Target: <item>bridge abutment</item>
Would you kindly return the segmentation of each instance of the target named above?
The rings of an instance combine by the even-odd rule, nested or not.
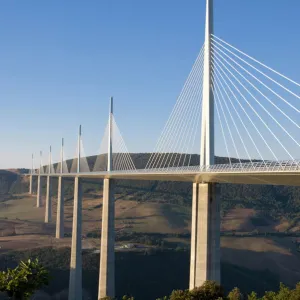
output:
[[[220,203],[218,187],[214,184],[210,183],[193,183],[193,190],[192,215],[191,238],[191,249],[190,272],[190,281],[189,288],[192,289],[199,287],[207,280],[213,280],[220,283]]]
[[[57,211],[56,230],[56,238],[58,238],[59,239],[64,237],[64,180],[61,175],[59,178],[58,176],[58,187],[57,206]]]
[[[101,240],[100,259],[99,282],[98,300],[106,297],[110,297],[114,298],[115,294],[115,251],[114,247],[115,241],[115,229],[114,222],[115,218],[114,214],[115,214],[114,192],[115,184],[114,180],[108,179],[104,179],[103,184],[103,195],[102,218],[102,227]]]
[[[45,216],[45,223],[47,223],[51,222],[52,216],[52,189],[52,180],[51,176],[47,176],[47,182],[46,195],[46,199]]]
[[[42,197],[42,179],[40,175],[38,176],[37,185],[37,208],[41,207]]]
[[[69,291],[68,300],[82,300],[82,183],[80,178],[75,177],[74,188],[74,200],[73,215],[72,236],[71,255],[70,268],[69,287]]]

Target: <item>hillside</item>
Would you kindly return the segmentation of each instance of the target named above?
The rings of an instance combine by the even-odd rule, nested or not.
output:
[[[273,186],[265,185],[243,185],[221,184],[221,204],[222,213],[226,213],[230,210],[236,208],[241,208],[254,209],[256,213],[255,216],[257,226],[259,222],[280,222],[279,226],[274,230],[285,231],[296,231],[299,229],[300,213],[300,187]],[[139,181],[133,180],[120,180],[117,182],[119,194],[126,199],[130,199],[131,194],[134,198],[140,201],[163,201],[180,205],[187,206],[191,206],[191,183],[180,182]],[[144,168],[151,154],[149,153],[132,153],[131,156],[137,169]],[[102,183],[98,184],[98,181],[87,180],[85,185],[86,187],[86,192],[92,191],[96,192],[101,190]],[[97,156],[90,156],[87,160],[91,170],[93,170]],[[228,163],[228,158],[222,157],[215,157],[216,164]],[[199,164],[199,155],[194,155],[191,155],[191,165],[195,165]],[[19,185],[13,187],[12,192],[15,193],[22,192],[26,187]],[[72,197],[72,188],[70,184],[68,187],[69,196]],[[104,162],[107,155],[102,155],[103,166],[100,169],[105,167]],[[69,169],[71,168],[72,160],[68,160],[67,163]],[[237,159],[231,158],[232,163],[237,162]],[[54,191],[56,194],[56,187]],[[260,218],[266,219],[264,221]]]
[[[221,245],[223,283],[228,290],[237,285],[247,291],[252,290],[263,291],[267,288],[275,290],[280,280],[291,286],[300,280],[300,254],[298,250],[299,216],[300,188],[277,186],[261,186],[221,184],[222,218],[221,228],[222,232]],[[177,253],[182,253],[182,269],[177,270],[173,264],[165,260],[164,270],[177,274],[166,290],[156,293],[156,297],[169,293],[169,288],[186,288],[188,277],[190,231],[191,183],[118,180],[116,191],[116,240],[118,246],[128,242],[140,245],[149,245],[143,250],[131,250],[126,258],[136,260],[141,254],[147,265],[153,254],[159,262],[159,254],[151,253],[151,247],[169,252],[170,259]],[[15,172],[6,172],[2,179],[4,183],[0,197],[0,255],[15,250],[33,249],[47,247],[61,248],[70,246],[73,202],[73,180],[66,180],[65,216],[66,236],[61,242],[54,238],[55,230],[57,180],[53,179],[53,222],[47,225],[43,223],[44,215],[44,207],[37,209],[35,205],[36,198],[27,195],[28,187],[28,178],[21,179]],[[102,200],[102,181],[94,180],[85,180],[83,186],[84,191],[83,210],[83,249],[99,249],[100,243]],[[140,292],[135,290],[134,273],[126,279],[126,289],[119,280],[118,290],[122,293],[129,291],[138,296]],[[134,158],[136,163],[146,161],[145,155],[139,154]],[[154,270],[150,270],[148,281],[155,282]],[[125,272],[134,272],[130,266],[127,270],[119,269],[118,274]],[[256,279],[263,274],[265,281]],[[45,195],[45,182],[43,182],[43,195]],[[159,287],[153,283],[156,290],[160,291]],[[157,267],[162,268],[161,263],[157,263]],[[34,191],[36,188],[36,181],[34,181]]]
[[[129,291],[137,296],[142,295],[147,286],[147,282],[151,282],[152,288],[150,295],[160,296],[169,293],[172,288],[182,288],[187,287],[189,263],[189,235],[190,213],[189,209],[175,204],[149,203],[122,199],[117,194],[116,207],[116,219],[117,245],[129,242],[157,246],[167,254],[146,250],[135,250],[124,253],[117,254],[117,288],[120,295]],[[2,201],[2,208],[0,212],[0,263],[5,258],[7,264],[10,259],[4,257],[14,256],[14,261],[27,255],[38,255],[55,274],[59,274],[64,278],[59,284],[54,279],[55,284],[51,285],[51,293],[59,293],[67,287],[68,281],[68,270],[69,250],[64,248],[70,246],[70,237],[72,222],[72,199],[67,199],[65,205],[65,215],[66,237],[61,241],[54,239],[55,229],[55,221],[47,225],[43,223],[44,215],[44,207],[38,209],[34,206],[36,198],[21,194]],[[300,279],[300,257],[292,237],[262,237],[258,236],[242,237],[232,235],[221,237],[223,285],[229,290],[238,284],[245,291],[255,290],[263,292],[266,288],[275,289],[280,280],[291,286]],[[86,252],[85,273],[90,280],[84,280],[84,288],[91,293],[96,293],[98,254],[94,254],[90,251],[100,248],[101,210],[101,194],[88,193],[84,195],[83,208],[83,231],[84,235],[83,246]],[[236,209],[230,212],[242,230],[246,229],[251,215],[248,210]],[[139,275],[139,284],[136,286],[137,266],[141,267],[143,276]],[[44,247],[52,247],[63,250],[50,250],[49,254],[45,255]],[[53,202],[53,221],[56,216],[56,198]],[[166,282],[165,290],[160,287],[161,279]],[[231,219],[224,217],[222,227]],[[264,281],[256,280],[259,276],[264,276]],[[180,258],[180,264],[173,263]],[[157,269],[162,276],[157,277]],[[11,250],[15,250],[14,254],[10,254]],[[149,300],[155,298],[149,296]]]
[[[256,222],[260,222],[259,217],[266,218],[273,221],[286,221],[284,226],[276,228],[280,231],[285,230],[298,230],[300,218],[300,187],[273,186],[267,185],[245,185],[221,184],[221,207],[223,214],[234,208],[243,208],[254,209],[256,212]],[[191,183],[180,182],[139,181],[133,180],[118,180],[118,191],[123,197],[127,198],[132,194],[137,200],[144,201],[156,201],[155,197],[160,201],[166,201],[170,203],[175,203],[179,205],[187,206],[191,206]],[[137,169],[141,169],[145,167],[150,157],[151,153],[132,153],[131,157]],[[102,182],[99,186],[98,181],[86,180],[86,191],[99,191],[102,187]],[[93,170],[97,156],[91,156],[87,158],[89,169]],[[199,155],[193,154],[191,157],[190,165],[198,165],[200,160]],[[215,164],[228,163],[228,158],[215,156]],[[19,185],[12,189],[12,193],[19,193],[26,189],[26,187]],[[106,155],[101,155],[102,165],[98,166],[101,169],[105,170],[105,165]],[[67,164],[70,170],[73,160],[68,160]],[[72,196],[72,187],[68,186],[69,196]],[[232,163],[238,162],[236,158],[231,158]],[[26,172],[23,168],[19,172]],[[241,160],[245,163],[249,160]],[[58,166],[54,164],[55,169]],[[57,192],[55,187],[54,192]]]

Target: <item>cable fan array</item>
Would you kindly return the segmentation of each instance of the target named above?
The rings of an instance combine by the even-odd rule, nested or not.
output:
[[[124,141],[113,115],[111,115],[112,123],[112,130],[111,134],[112,142],[112,159],[113,163],[112,170],[115,171],[123,171],[127,170],[134,171],[136,170],[135,166],[127,148]],[[100,149],[99,155],[94,156],[95,158],[94,165],[92,156],[89,160],[85,154],[82,138],[81,134],[79,143],[80,149],[80,167],[79,172],[91,172],[91,170],[94,172],[107,171],[108,145],[109,133],[108,135],[109,127],[107,124],[105,131],[101,144]],[[73,159],[57,163],[53,163],[52,156],[49,158],[50,168],[50,173],[70,173],[77,173],[78,164],[78,160],[77,156],[78,152],[78,147],[77,145],[76,153]],[[40,168],[36,171],[33,166],[33,171],[42,174],[49,174],[49,164],[43,165],[41,156]],[[65,157],[64,153],[65,152],[61,153],[62,157]]]
[[[69,172],[67,162],[66,160],[61,161],[63,162],[58,162],[56,168],[56,173],[67,173]],[[64,153],[61,153],[62,157],[66,157],[64,151],[65,150],[61,151]],[[72,162],[73,164],[73,161]]]
[[[269,166],[295,166],[300,167],[300,130],[299,114],[300,110],[300,84],[262,63],[215,35],[211,35],[211,60],[212,74],[211,87],[214,98],[214,128],[215,150],[216,157],[215,164],[223,164],[223,168],[236,168]],[[183,167],[199,168],[200,162],[199,157],[200,147],[204,61],[205,51],[203,46],[197,57],[166,124],[152,153],[144,169],[163,169],[170,172],[178,170]],[[80,172],[99,172],[107,170],[109,136],[111,136],[112,148],[112,171],[137,171],[112,113],[110,116],[111,128],[107,125],[101,144],[99,155],[95,156],[95,163],[85,155],[82,139],[80,134]],[[44,167],[41,161],[41,167],[36,171],[41,174],[77,172],[77,154],[73,160],[53,165],[51,157],[48,164]],[[216,165],[209,168],[222,168]]]
[[[155,148],[145,168],[147,169],[160,168],[170,169],[184,166],[199,165],[199,156],[191,154],[194,150],[196,144],[199,153],[200,143],[200,123],[202,107],[202,91],[204,56],[204,47],[202,47],[189,75],[166,124],[162,132]]]
[[[212,59],[213,75],[212,86],[215,102],[215,109],[219,127],[216,131],[216,142],[224,141],[221,148],[225,149],[230,165],[234,162],[242,164],[245,159],[251,163],[256,159],[265,163],[270,160],[278,162],[285,160],[300,163],[296,159],[299,155],[300,141],[299,122],[300,96],[291,89],[300,88],[299,84],[262,63],[214,35],[211,36],[212,47]]]
[[[51,151],[49,154],[48,158],[48,162],[51,162],[50,166],[49,163],[44,165],[43,162],[42,156],[42,152],[40,152],[40,166],[36,171],[36,173],[41,174],[55,173],[55,169],[52,162],[53,162],[52,157]],[[50,171],[49,169],[50,167]]]
[[[37,171],[37,173],[42,174],[46,173],[45,172],[45,170],[42,159],[42,152],[40,152],[40,165]]]
[[[135,166],[118,127],[113,115],[111,115],[112,121],[112,135],[111,133],[112,139],[112,171],[122,171],[129,170],[133,171],[136,170]],[[109,123],[106,127],[104,135],[101,143],[100,150],[99,154],[96,159],[93,170],[94,172],[105,171],[107,170],[108,153],[109,131]]]
[[[31,175],[37,174],[39,170],[40,169],[36,169],[35,164],[34,156],[32,153],[32,164],[30,172]]]
[[[79,172],[90,172],[90,168],[85,153],[82,138],[80,135],[80,142],[78,146],[77,144],[76,154],[72,161],[72,164],[70,169],[70,173],[75,173],[79,171],[77,170],[78,164],[78,160],[77,155],[78,151],[78,147],[80,147],[80,158],[79,165],[80,167]]]

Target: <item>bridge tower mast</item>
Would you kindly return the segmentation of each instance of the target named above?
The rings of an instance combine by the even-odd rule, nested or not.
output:
[[[41,205],[42,199],[42,179],[41,174],[43,173],[42,170],[43,166],[42,165],[42,151],[40,151],[40,164],[38,174],[37,191],[37,206],[36,206],[38,209]]]
[[[212,89],[212,80],[213,70],[211,62],[211,42],[210,38],[213,33],[213,0],[206,0],[206,16],[205,33],[204,56],[204,64],[203,87],[202,117],[201,147],[200,160],[201,158],[200,164],[201,166],[214,164],[214,97]]]
[[[29,194],[31,195],[33,192],[33,182],[34,166],[34,157],[32,153],[32,162],[30,175],[29,182]]]

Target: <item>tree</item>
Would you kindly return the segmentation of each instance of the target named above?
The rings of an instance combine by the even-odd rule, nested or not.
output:
[[[134,300],[134,297],[125,295],[122,297],[122,300]]]
[[[228,295],[228,297],[227,295],[228,300],[242,300],[244,299],[242,294],[238,288],[236,286]]]
[[[25,262],[21,261],[19,265],[14,269],[7,269],[7,271],[0,272],[0,292],[6,292],[8,296],[12,299],[19,300],[24,300],[28,299],[33,295],[36,290],[40,289],[43,285],[48,285],[49,281],[49,274],[47,270],[39,263],[38,259],[34,260],[29,260]]]
[[[293,295],[293,290],[291,290],[282,283],[280,283],[280,288],[278,292],[277,293],[272,291],[266,292],[262,299],[265,300],[282,300],[291,299],[292,293]]]
[[[300,283],[297,283],[296,287],[293,291],[291,297],[290,295],[290,300],[296,300],[300,299]]]
[[[259,300],[259,298],[258,298],[256,293],[253,291],[252,291],[250,295],[249,294],[247,299],[250,300]]]
[[[188,290],[173,290],[173,291],[170,296],[170,300],[192,300],[190,293],[190,291]]]
[[[205,281],[202,286],[194,289],[190,291],[191,290],[174,290],[171,294],[169,298],[167,297],[161,298],[156,300],[168,300],[166,299],[173,300],[220,300],[224,299],[224,293],[223,289],[220,285],[213,281]],[[241,300],[238,298],[232,298],[232,300]],[[228,299],[231,300],[231,298]]]
[[[224,295],[224,291],[222,287],[217,283],[214,281],[205,281],[202,286],[194,289],[195,290],[190,291],[191,297],[192,300],[212,300],[223,299]]]

